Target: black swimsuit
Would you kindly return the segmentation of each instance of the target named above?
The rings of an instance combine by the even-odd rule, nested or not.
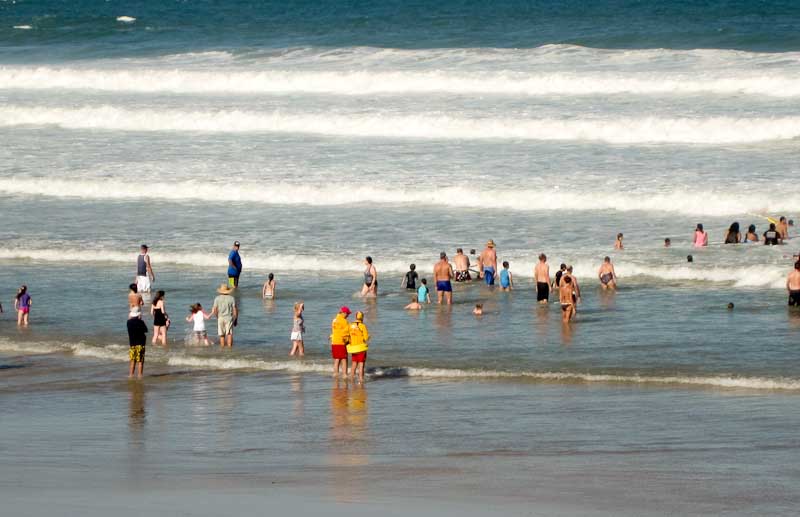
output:
[[[159,308],[155,308],[154,313],[153,326],[166,326],[166,316],[163,311],[163,310]]]

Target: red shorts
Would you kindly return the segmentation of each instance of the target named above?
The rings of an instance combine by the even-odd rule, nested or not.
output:
[[[340,345],[336,344],[331,346],[331,354],[333,359],[347,359],[347,350],[345,345]]]
[[[357,353],[351,354],[351,358],[352,362],[357,363],[362,363],[366,362],[367,352],[365,351]]]

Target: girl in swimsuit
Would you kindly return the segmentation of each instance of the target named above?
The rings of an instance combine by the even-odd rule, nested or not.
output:
[[[702,224],[697,224],[694,236],[694,247],[704,247],[708,245],[708,236],[704,229]]]
[[[752,224],[749,226],[743,242],[746,243],[758,243],[760,240],[756,232],[756,226]]]
[[[273,299],[275,296],[275,292],[276,282],[274,278],[274,273],[269,273],[267,282],[264,283],[262,291],[262,295],[263,299]]]
[[[361,296],[377,296],[377,288],[378,284],[377,273],[371,257],[367,256],[365,259],[366,268],[364,274],[364,283],[361,292]]]
[[[153,316],[153,333],[152,344],[156,345],[159,339],[161,340],[161,346],[167,346],[167,332],[169,324],[169,320],[165,308],[164,291],[161,290],[157,292],[156,296],[151,305],[151,313]]]

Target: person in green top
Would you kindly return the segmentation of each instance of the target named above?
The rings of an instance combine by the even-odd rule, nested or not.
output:
[[[214,301],[211,315],[218,317],[218,332],[221,347],[227,346],[232,348],[233,340],[233,331],[235,323],[238,318],[238,309],[235,298],[231,294],[233,290],[225,284],[221,284],[217,291],[218,295]]]

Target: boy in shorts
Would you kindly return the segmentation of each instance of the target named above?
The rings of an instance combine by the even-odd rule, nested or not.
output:
[[[141,309],[135,308],[129,314],[129,318],[127,322],[127,327],[129,338],[129,355],[130,361],[129,374],[129,378],[133,377],[135,371],[138,365],[138,377],[142,379],[143,373],[143,368],[145,357],[145,353],[147,326],[141,318]]]

